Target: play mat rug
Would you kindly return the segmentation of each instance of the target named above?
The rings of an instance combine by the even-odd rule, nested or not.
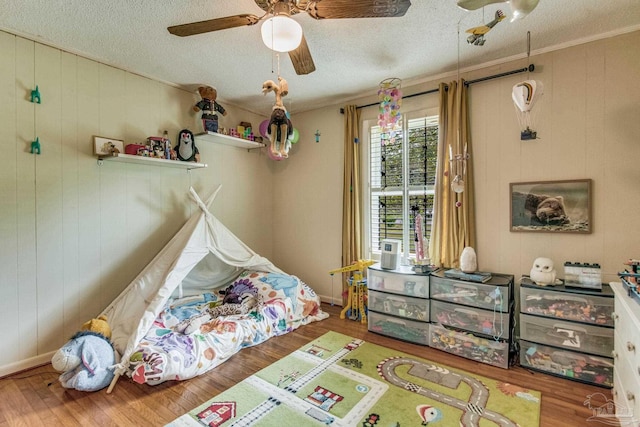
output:
[[[329,332],[175,420],[169,426],[254,426],[295,427],[318,425],[380,427],[417,426],[447,427],[452,426],[539,426],[541,392],[526,389],[442,365],[388,348],[365,342],[339,333]]]

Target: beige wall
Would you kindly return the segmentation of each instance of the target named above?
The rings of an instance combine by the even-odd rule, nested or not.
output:
[[[538,124],[539,140],[520,142],[518,124],[511,96],[513,85],[527,78],[526,73],[475,84],[470,87],[470,109],[476,186],[477,236],[479,269],[513,274],[517,277],[528,273],[535,258],[543,255],[552,258],[561,272],[564,261],[597,262],[602,265],[605,281],[614,280],[628,258],[640,258],[640,112],[640,31],[531,57],[537,70],[528,77],[543,82],[545,93],[539,108]],[[340,266],[342,151],[343,118],[337,113],[342,104],[295,116],[295,125],[300,127],[301,142],[286,166],[278,170],[275,182],[288,188],[274,193],[274,216],[284,223],[274,230],[275,247],[274,262],[303,278],[326,300],[336,296],[339,278],[333,284],[327,270]],[[509,232],[509,182],[589,178],[593,180],[593,232],[587,235]],[[468,80],[525,67],[526,59],[460,75]],[[428,108],[437,104],[437,93],[404,100],[403,109]],[[405,95],[435,88],[439,82],[433,81],[413,87],[402,87]],[[377,107],[369,107],[362,110],[363,119],[376,119]],[[323,133],[320,144],[309,142],[316,127]],[[377,101],[373,95],[352,102],[359,106]]]
[[[92,135],[103,135],[136,143],[167,128],[173,137],[183,127],[199,130],[198,118],[191,111],[196,95],[121,70],[0,32],[0,146],[0,338],[3,350],[0,356],[0,375],[47,361],[47,353],[58,348],[84,321],[100,312],[137,274],[178,229],[194,208],[186,195],[190,185],[206,197],[219,183],[224,186],[213,207],[214,213],[250,247],[310,284],[325,300],[339,300],[340,276],[330,277],[327,271],[341,266],[341,218],[344,123],[338,105],[292,116],[301,136],[285,162],[269,161],[263,150],[250,151],[226,146],[200,145],[202,158],[210,167],[190,172],[174,169],[112,163],[99,166],[92,154]],[[480,269],[526,275],[535,256],[548,255],[560,265],[565,261],[601,262],[607,281],[623,268],[622,262],[630,257],[638,258],[639,225],[640,84],[640,31],[532,57],[538,70],[530,76],[546,85],[538,126],[540,141],[521,142],[510,94],[513,85],[527,76],[520,75],[474,84],[470,96],[478,223],[478,256]],[[594,182],[592,235],[509,233],[509,182],[589,178]],[[264,118],[224,105],[230,114],[220,120],[225,128],[246,120],[257,126]],[[474,78],[525,66],[524,60],[462,75]],[[406,109],[438,106],[435,94],[405,100]],[[403,88],[405,95],[437,87],[436,81]],[[28,93],[38,83],[44,103],[37,105],[28,102]],[[39,157],[28,152],[29,142],[39,136],[43,151]],[[376,118],[376,107],[363,108],[363,118]],[[359,105],[376,101],[373,95],[352,102]],[[314,142],[316,129],[321,132],[320,143]]]
[[[138,143],[167,129],[173,140],[182,127],[200,132],[199,118],[190,110],[198,96],[179,89],[6,33],[0,32],[0,220],[0,375],[48,361],[47,354],[58,348],[87,320],[95,316],[119,294],[175,233],[195,209],[187,194],[191,185],[205,198],[221,183],[223,187],[211,209],[230,229],[255,250],[270,258],[273,246],[270,214],[273,199],[269,163],[264,153],[222,145],[199,144],[202,161],[210,167],[189,172],[179,169],[107,162],[99,166],[93,154],[93,135],[122,139],[127,143]],[[231,126],[246,121],[258,124],[261,118],[226,105],[229,115],[221,119],[221,126]],[[40,105],[29,102],[30,92],[37,84],[43,97]],[[42,155],[29,153],[30,143],[36,136],[41,141]]]

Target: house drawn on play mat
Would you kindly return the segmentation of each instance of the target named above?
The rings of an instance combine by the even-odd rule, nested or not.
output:
[[[344,397],[324,388],[320,386],[317,386],[314,391],[314,392],[307,396],[304,400],[328,412],[335,404],[343,400]]]
[[[221,425],[236,415],[236,402],[215,402],[196,415],[200,421],[200,422],[211,427],[216,427]]]

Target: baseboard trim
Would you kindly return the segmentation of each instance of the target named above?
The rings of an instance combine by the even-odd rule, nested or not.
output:
[[[340,298],[335,298],[328,296],[319,295],[321,302],[326,303],[333,305],[343,306],[342,305],[342,299]]]
[[[55,351],[43,354],[16,362],[1,366],[0,367],[0,378],[14,374],[50,363]]]

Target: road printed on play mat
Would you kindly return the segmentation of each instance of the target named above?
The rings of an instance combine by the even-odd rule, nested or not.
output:
[[[460,420],[461,426],[469,427],[478,426],[480,419],[484,418],[495,423],[500,426],[514,427],[518,425],[501,414],[485,409],[490,393],[489,389],[479,380],[473,377],[450,371],[442,367],[406,357],[395,357],[384,360],[378,364],[378,374],[388,382],[406,390],[411,391],[462,411],[463,413]],[[467,384],[471,389],[471,394],[467,402],[448,395],[428,389],[402,378],[395,373],[396,368],[402,365],[410,365],[409,375],[455,390],[463,383]]]
[[[345,427],[357,425],[375,405],[388,389],[389,384],[413,392],[461,411],[460,425],[464,427],[477,427],[482,418],[504,427],[518,427],[515,423],[503,415],[486,409],[486,405],[491,391],[479,380],[469,375],[450,371],[445,368],[408,357],[396,357],[385,359],[377,365],[378,374],[384,382],[340,366],[338,362],[364,342],[354,339],[325,360],[303,350],[295,351],[292,355],[314,365],[311,369],[283,389],[254,375],[244,379],[246,383],[265,393],[268,397],[241,416],[233,420],[229,427],[246,427],[256,425],[267,415],[282,405],[322,423],[338,427]],[[298,391],[328,370],[352,379],[370,389],[360,401],[342,418],[328,412],[296,395]],[[396,369],[403,365],[409,365],[408,375],[454,390],[458,389],[462,382],[471,388],[471,394],[468,400],[464,401],[441,392],[434,391],[402,378],[396,374]],[[201,425],[187,414],[172,422],[173,426]]]
[[[244,381],[269,394],[269,398],[259,404],[234,421],[229,427],[247,427],[255,424],[262,418],[282,404],[294,410],[307,415],[323,423],[338,427],[346,427],[355,425],[367,415],[369,409],[375,404],[388,388],[387,384],[375,379],[342,367],[335,364],[364,342],[363,341],[354,339],[330,357],[324,360],[300,350],[292,354],[316,365],[285,388],[278,387],[263,380],[256,376],[250,376]],[[295,396],[298,390],[312,381],[327,370],[334,371],[368,386],[371,391],[356,405],[351,410],[344,418],[339,418]]]

